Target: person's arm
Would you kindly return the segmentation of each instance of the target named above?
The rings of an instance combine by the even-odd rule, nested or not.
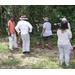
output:
[[[20,25],[21,24],[17,23],[17,27],[16,25],[15,30],[19,33],[20,33],[20,29],[19,31],[20,27],[19,29]]]
[[[68,24],[68,28],[71,29],[70,24],[69,22]]]
[[[45,29],[44,27],[40,36],[41,38],[43,34],[45,30]]]
[[[45,24],[43,24],[43,27],[42,32],[40,36],[41,38],[43,34],[46,28],[45,29]]]
[[[43,28],[42,33],[43,34],[46,28]]]
[[[43,25],[42,34],[43,34],[46,28],[45,22]]]
[[[10,26],[8,26],[9,37],[10,36],[11,36],[10,30]]]
[[[8,28],[8,33],[9,31],[8,35],[11,36],[10,29],[10,25],[11,27],[10,22],[9,20],[7,24]]]
[[[70,29],[69,31],[69,39],[73,38],[72,37],[72,33]]]
[[[28,26],[30,30],[29,29],[30,34],[32,32],[32,28],[33,28],[31,24],[28,22]]]

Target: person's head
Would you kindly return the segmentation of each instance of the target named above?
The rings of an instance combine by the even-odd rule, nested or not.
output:
[[[68,23],[66,22],[62,22],[60,28],[62,30],[68,29]]]
[[[12,16],[14,15],[10,16],[10,20],[13,21],[14,20],[14,16]]]
[[[21,20],[28,21],[28,17],[27,19],[26,15],[24,15],[19,18]]]
[[[44,22],[48,22],[50,20],[48,19],[50,18],[46,17],[42,19],[44,19]]]
[[[67,22],[67,19],[66,18],[62,18],[62,22],[65,22],[63,23]]]

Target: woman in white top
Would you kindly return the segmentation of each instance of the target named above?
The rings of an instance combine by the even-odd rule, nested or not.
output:
[[[66,22],[62,22],[61,25],[60,29],[58,29],[57,33],[58,39],[58,43],[59,55],[60,53],[59,57],[60,61],[60,65],[64,64],[63,63],[63,58],[65,52],[65,62],[67,67],[71,65],[69,65],[69,61],[70,49],[70,39],[72,38],[72,34],[70,30],[69,28],[68,30],[68,23]]]

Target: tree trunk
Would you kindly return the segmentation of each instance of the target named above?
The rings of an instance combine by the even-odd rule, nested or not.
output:
[[[2,5],[1,8],[1,26],[3,27],[2,15]]]
[[[24,7],[25,6],[21,5],[21,14],[24,15]]]
[[[18,11],[16,7],[16,5],[13,7],[15,7],[14,10],[15,8],[15,13],[17,17],[18,18],[19,18]]]

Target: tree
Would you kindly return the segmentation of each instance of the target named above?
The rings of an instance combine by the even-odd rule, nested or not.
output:
[[[29,21],[33,26],[33,33],[31,35],[37,36],[40,35],[40,34],[42,30],[42,25],[44,21],[43,22],[43,17],[49,16],[48,17],[51,19],[49,21],[52,25],[52,30],[56,30],[56,26],[54,26],[54,23],[59,23],[62,21],[60,19],[64,17],[66,17],[68,21],[68,23],[69,21],[71,25],[71,29],[73,34],[73,40],[75,37],[75,28],[74,30],[75,24],[74,26],[75,22],[75,19],[74,21],[75,15],[74,16],[75,12],[75,6],[71,5],[70,6],[68,5],[0,5],[0,12],[1,16],[0,20],[1,18],[0,23],[0,27],[1,25],[0,32],[2,33],[7,32],[6,29],[3,30],[5,31],[2,30],[4,29],[2,28],[6,28],[7,24],[7,22],[9,19],[10,15],[14,15],[15,17],[15,23],[17,24],[18,21],[20,16],[25,15],[28,17]]]

